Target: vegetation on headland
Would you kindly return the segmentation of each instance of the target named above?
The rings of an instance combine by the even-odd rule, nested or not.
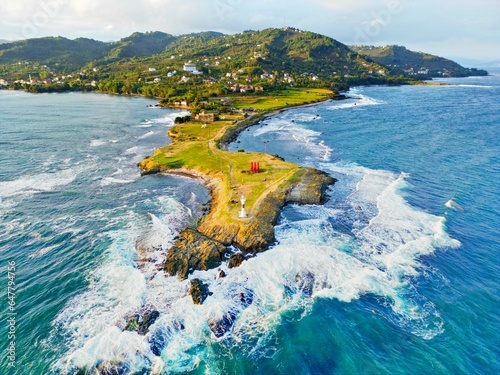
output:
[[[299,172],[300,167],[285,161],[278,156],[264,153],[236,152],[228,152],[220,149],[221,139],[223,144],[233,136],[234,132],[256,123],[273,110],[277,110],[297,105],[322,101],[334,97],[333,92],[319,89],[312,90],[302,89],[297,89],[279,93],[283,95],[278,99],[274,96],[262,96],[256,99],[257,103],[252,103],[261,113],[256,112],[249,115],[238,113],[221,113],[218,121],[208,123],[193,119],[187,122],[178,120],[178,124],[169,130],[169,135],[173,141],[170,145],[155,150],[154,155],[145,159],[139,166],[147,172],[168,172],[173,170],[192,171],[219,181],[219,194],[223,203],[213,207],[212,214],[217,216],[219,224],[238,218],[240,208],[240,197],[245,196],[250,215],[255,205],[262,197],[264,192],[272,190],[289,180]],[[260,173],[251,173],[251,162],[260,162]],[[238,107],[245,106],[248,102],[237,97],[233,106]]]
[[[202,178],[212,191],[211,208],[194,229],[185,230],[167,256],[165,271],[185,278],[193,269],[205,269],[219,265],[226,246],[235,245],[245,252],[254,252],[266,249],[274,240],[274,225],[283,205],[290,202],[312,204],[322,202],[324,188],[335,181],[320,171],[288,163],[278,156],[265,153],[227,152],[222,149],[242,130],[274,112],[294,106],[341,98],[339,92],[355,85],[416,83],[426,77],[385,65],[357,52],[329,37],[292,28],[245,32],[233,35],[210,32],[178,36],[161,33],[136,33],[115,43],[105,43],[89,39],[41,38],[0,45],[0,87],[38,92],[93,91],[121,94],[143,95],[161,98],[159,105],[189,108],[192,115],[176,119],[177,125],[168,131],[173,141],[170,145],[160,148],[139,164],[146,173],[165,172],[186,174]],[[248,217],[240,217],[241,196],[245,197]],[[259,162],[259,172],[250,166]],[[442,75],[454,75],[450,69]]]
[[[182,117],[176,119],[177,125],[168,131],[173,143],[156,150],[139,164],[146,174],[162,172],[187,175],[202,179],[211,191],[210,209],[197,225],[196,230],[189,228],[183,231],[166,258],[165,271],[185,279],[192,270],[217,267],[222,262],[225,246],[234,245],[245,252],[250,253],[265,250],[274,240],[274,225],[284,204],[291,202],[306,204],[319,204],[323,199],[323,190],[335,181],[322,172],[288,163],[277,155],[241,150],[237,152],[227,152],[222,149],[240,131],[279,111],[297,105],[316,102],[338,97],[331,91],[320,89],[292,89],[279,93],[283,96],[277,101],[275,96],[261,96],[256,102],[260,107],[247,113],[228,110],[220,114],[218,120],[208,122]],[[241,212],[241,197],[245,198],[245,216]],[[247,102],[236,102],[241,98],[235,98],[234,106],[246,106]],[[256,162],[259,166],[258,170],[252,167]]]

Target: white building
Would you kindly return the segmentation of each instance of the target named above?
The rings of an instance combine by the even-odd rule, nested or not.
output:
[[[197,68],[195,64],[187,63],[183,65],[185,66],[184,67],[183,70],[187,72],[193,72],[197,71]]]

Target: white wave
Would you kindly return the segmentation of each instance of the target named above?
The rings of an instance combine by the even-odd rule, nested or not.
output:
[[[153,134],[154,136],[154,131],[150,131],[146,133],[141,136],[137,137],[137,139],[141,140],[152,136]]]
[[[403,329],[428,340],[442,332],[443,321],[432,304],[419,295],[411,280],[419,275],[424,267],[419,258],[441,247],[452,247],[460,245],[446,234],[443,218],[426,213],[410,206],[401,193],[405,186],[408,175],[368,169],[353,165],[327,164],[338,179],[344,175],[345,203],[342,207],[314,206],[292,207],[302,219],[285,220],[277,227],[276,234],[279,243],[272,249],[246,261],[238,268],[228,269],[227,264],[221,266],[227,276],[220,279],[216,270],[194,272],[191,278],[197,277],[209,285],[211,293],[202,306],[194,305],[188,293],[189,281],[166,275],[161,269],[165,251],[174,242],[177,231],[193,219],[189,211],[173,198],[163,197],[156,200],[160,212],[151,215],[147,231],[136,227],[115,234],[113,244],[104,263],[90,278],[91,284],[88,292],[73,299],[57,319],[55,327],[63,330],[63,336],[69,335],[69,353],[55,366],[68,374],[76,367],[91,367],[99,363],[126,362],[132,373],[146,367],[153,373],[184,373],[194,370],[203,362],[209,361],[210,353],[206,346],[215,341],[236,342],[251,354],[268,345],[284,314],[290,310],[309,311],[317,298],[331,298],[346,303],[372,294],[380,303],[378,313]],[[144,337],[132,332],[123,332],[125,317],[146,309],[158,311],[160,315]],[[222,320],[225,316],[229,321],[226,333],[220,338],[215,337],[208,323]],[[336,221],[348,215],[350,230],[340,234],[335,227]],[[148,259],[140,268],[134,267],[136,242],[139,249],[137,262]]]
[[[90,142],[90,147],[99,147],[104,145],[108,143],[107,142],[106,140],[99,139],[95,139]]]
[[[124,154],[127,155],[137,154],[138,150],[138,146],[134,146],[130,148],[126,150],[125,150]]]
[[[106,177],[101,180],[101,186],[106,186],[118,184],[127,184],[135,182],[137,180],[116,179],[118,178],[110,177]]]
[[[466,84],[459,84],[455,86],[469,88],[484,88],[488,89],[495,88],[495,86],[482,85]]]
[[[322,141],[320,140],[321,132],[308,129],[301,125],[300,115],[293,115],[294,123],[287,117],[283,116],[277,119],[273,119],[271,123],[267,123],[256,130],[253,135],[266,140],[266,138],[273,139],[269,142],[285,142],[289,143],[289,147],[305,148],[318,158],[326,161],[330,160],[331,155],[333,150]]]
[[[102,266],[89,276],[90,285],[88,291],[74,298],[58,316],[55,323],[56,327],[65,331],[65,335],[69,335],[67,344],[72,349],[66,358],[61,359],[55,366],[65,373],[70,373],[69,368],[73,366],[81,367],[92,366],[100,360],[111,359],[115,360],[117,357],[104,358],[103,356],[119,354],[114,351],[115,345],[111,345],[111,351],[104,350],[103,343],[110,344],[110,339],[116,331],[116,321],[127,314],[131,309],[140,308],[146,287],[144,275],[137,269],[133,267],[134,245],[134,230],[117,232],[114,235],[114,241]],[[130,344],[130,340],[120,342],[125,346]],[[134,356],[128,356],[128,360]],[[123,336],[127,336],[127,332]]]
[[[446,207],[459,211],[463,212],[464,210],[462,206],[460,205],[452,198],[453,199],[448,200],[445,204]]]
[[[334,102],[334,104],[326,107],[327,109],[332,110],[345,109],[358,107],[387,104],[385,103],[387,102],[380,100],[358,93],[360,92],[356,89],[352,89],[348,92],[348,96],[352,97],[354,99],[348,99]]]
[[[41,257],[48,253],[59,246],[59,244],[55,244],[51,246],[45,246],[43,247],[39,250],[29,256],[29,258],[32,258]]]
[[[168,126],[173,126],[175,125],[174,121],[176,117],[181,117],[189,115],[191,113],[188,111],[178,111],[180,112],[175,112],[163,117],[148,120],[148,122],[152,124],[156,124]]]
[[[399,192],[405,185],[405,176],[401,175],[394,181],[388,185],[376,199],[378,214],[370,220],[369,225],[355,233],[361,244],[359,251],[366,257],[392,275],[397,276],[407,275],[414,276],[418,275],[418,257],[432,252],[438,247],[445,245],[455,247],[460,244],[450,238],[443,229],[444,219],[415,209],[406,202]]]
[[[152,214],[149,229],[144,233],[139,224],[143,221],[134,213],[130,213],[128,229],[109,233],[113,241],[101,266],[88,277],[90,284],[88,291],[71,300],[55,320],[52,335],[61,334],[67,339],[68,353],[53,366],[56,371],[64,374],[73,373],[74,368],[91,368],[100,363],[125,363],[130,368],[137,371],[146,366],[159,375],[164,365],[164,360],[152,353],[149,342],[150,336],[140,336],[134,332],[121,332],[125,325],[125,317],[130,316],[147,306],[162,312],[162,319],[167,319],[170,306],[175,303],[180,304],[187,295],[187,281],[181,281],[175,277],[168,277],[161,272],[157,266],[164,258],[164,249],[171,246],[177,233],[174,227],[187,225],[191,218],[189,210],[170,197],[158,197],[155,202],[162,215],[158,216]],[[137,268],[135,262],[141,261],[141,257],[146,257],[148,261],[145,267]],[[160,319],[154,326],[162,323]]]
[[[16,180],[0,182],[0,196],[4,198],[20,195],[29,195],[37,193],[52,191],[59,187],[68,185],[74,181],[75,179],[85,168],[81,167],[73,167],[75,168],[66,169],[51,173],[43,173],[31,176],[24,176]]]

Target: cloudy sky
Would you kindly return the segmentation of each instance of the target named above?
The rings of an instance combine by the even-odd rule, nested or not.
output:
[[[346,44],[403,45],[411,49],[428,52],[464,61],[468,59],[488,61],[500,60],[500,0],[309,0],[305,1],[291,0],[94,0],[2,0],[0,4],[0,39],[12,40],[46,36],[87,37],[105,41],[117,40],[136,31],[163,31],[176,35],[193,32],[212,30],[227,33],[235,33],[250,29],[256,30],[286,25],[330,36]]]

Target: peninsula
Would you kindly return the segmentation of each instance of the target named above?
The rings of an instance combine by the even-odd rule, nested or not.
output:
[[[287,108],[343,97],[325,89],[291,89],[285,98],[266,96],[256,99],[254,105],[267,110],[252,109],[251,113],[221,114],[217,121],[206,122],[195,119],[180,123],[168,131],[173,143],[155,150],[153,155],[146,158],[139,164],[144,174],[161,173],[179,174],[199,178],[210,189],[211,197],[210,208],[195,227],[185,229],[167,255],[164,271],[184,279],[192,270],[204,270],[218,267],[224,258],[227,246],[233,245],[242,251],[230,256],[230,267],[239,265],[247,255],[266,250],[274,241],[274,226],[282,207],[287,203],[310,204],[319,204],[325,199],[324,190],[334,183],[334,179],[323,172],[310,168],[304,168],[285,161],[277,155],[244,151],[230,152],[224,150],[226,143],[246,128]],[[244,209],[242,213],[242,196],[244,200]]]
[[[186,278],[191,270],[216,268],[226,255],[227,246],[233,245],[248,255],[266,249],[274,240],[274,225],[282,206],[288,202],[317,203],[323,200],[323,189],[334,181],[317,170],[298,167],[272,155],[245,152],[229,153],[223,149],[241,130],[278,110],[339,97],[334,92],[346,91],[352,86],[380,84],[384,85],[419,84],[434,77],[488,75],[486,71],[465,68],[451,61],[432,55],[414,52],[395,46],[385,48],[348,46],[332,38],[312,32],[290,27],[250,30],[228,36],[217,32],[205,32],[176,36],[160,32],[135,33],[118,41],[109,43],[83,38],[72,40],[61,37],[34,38],[0,45],[0,89],[24,90],[35,93],[48,92],[87,91],[125,95],[140,95],[160,99],[158,106],[190,108],[190,118],[179,118],[178,124],[169,133],[174,142],[157,150],[139,164],[145,173],[167,172],[184,174],[202,179],[211,191],[212,198],[209,210],[196,227],[186,229],[168,254],[165,269],[170,274]],[[242,261],[243,253],[236,253],[230,260],[231,267]],[[245,202],[245,212],[242,212],[242,196]]]

